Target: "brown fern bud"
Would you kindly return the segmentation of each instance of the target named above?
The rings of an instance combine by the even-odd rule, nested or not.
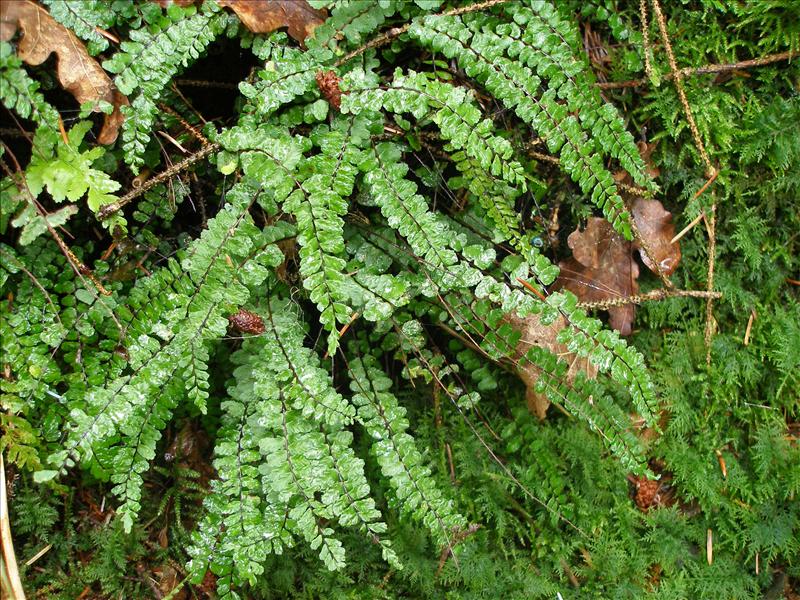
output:
[[[323,96],[333,108],[340,111],[341,99],[342,93],[339,86],[340,79],[333,70],[327,71],[318,71],[316,74],[316,82]]]
[[[229,316],[228,318],[232,327],[241,332],[255,335],[264,333],[265,327],[263,320],[259,315],[241,308],[237,313]]]

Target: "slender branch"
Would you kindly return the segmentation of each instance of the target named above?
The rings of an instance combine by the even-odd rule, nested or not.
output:
[[[681,72],[678,68],[671,42],[669,38],[666,20],[661,9],[659,0],[652,0],[654,14],[659,27],[662,40],[664,44],[670,69],[674,76],[674,83],[682,106],[696,147],[706,167],[706,173],[707,177],[711,178],[716,174],[716,169],[712,164],[701,137],[684,89],[683,82],[683,76]]]
[[[411,23],[406,23],[405,25],[393,28],[378,36],[369,41],[365,44],[341,58],[334,63],[334,67],[338,68],[349,61],[359,56],[370,49],[380,47],[388,43],[392,40],[407,32],[410,27]],[[434,16],[455,16],[483,10],[508,2],[510,0],[486,0],[486,1],[447,11]]]
[[[217,143],[211,143],[171,167],[163,172],[130,191],[116,202],[104,206],[98,211],[97,215],[100,220],[105,220],[120,210],[129,203],[140,196],[153,187],[158,184],[173,177],[196,162],[204,158],[209,154],[219,149],[220,145]]]
[[[705,298],[710,301],[722,297],[722,293],[709,290],[705,291],[699,290],[678,290],[658,289],[645,294],[592,302],[582,302],[577,305],[581,308],[588,309],[603,309],[630,304],[639,304],[649,301],[658,301],[675,297],[684,297]]]
[[[699,67],[687,67],[683,68],[678,71],[682,77],[706,74],[727,72],[732,71],[763,66],[791,59],[799,55],[797,52],[787,51],[757,58],[745,60],[734,63],[728,63],[710,64]],[[645,86],[650,82],[648,78],[616,82],[599,82],[594,85],[601,89],[616,89]],[[670,72],[662,77],[669,80],[675,77],[675,73]]]
[[[3,598],[8,592],[10,600],[25,600],[25,596],[17,565],[11,534],[9,514],[6,493],[5,466],[2,453],[0,453],[0,541],[0,556],[2,556],[2,568],[0,568],[3,578],[1,584],[3,591]]]
[[[710,216],[704,219],[705,221],[709,240],[708,249],[708,264],[707,289],[710,293],[714,284],[715,257],[716,251],[716,199],[710,209]],[[704,336],[704,340],[707,348],[706,363],[710,366],[711,360],[711,340],[714,332],[713,305],[713,298],[708,296],[706,307],[706,324]]]

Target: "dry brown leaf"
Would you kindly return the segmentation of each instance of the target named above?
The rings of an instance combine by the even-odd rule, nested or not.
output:
[[[88,53],[84,45],[73,33],[53,19],[44,8],[29,0],[3,0],[0,4],[0,41],[10,41],[18,29],[23,33],[17,45],[17,53],[20,59],[31,65],[40,65],[54,52],[58,57],[57,76],[64,89],[71,93],[79,104],[91,102],[96,105],[102,100],[114,105],[113,114],[106,115],[98,139],[98,143],[109,144],[115,142],[123,119],[119,106],[128,104],[127,98],[117,91],[110,77]]]
[[[314,29],[325,21],[326,15],[325,11],[314,9],[304,0],[217,0],[220,6],[231,8],[237,15],[244,25],[253,33],[268,33],[287,26],[288,34],[295,40],[302,42],[313,33]]]
[[[633,260],[631,244],[618,234],[604,218],[592,217],[588,222],[585,231],[575,230],[568,236],[568,244],[573,251],[573,258],[559,262],[561,272],[554,285],[555,289],[567,289],[576,295],[581,302],[596,302],[627,297],[638,294],[639,289],[637,281],[639,270],[638,264]],[[611,326],[623,335],[631,334],[635,309],[632,304],[608,308]]]
[[[570,365],[566,375],[566,383],[570,385],[581,370],[587,378],[594,378],[598,371],[586,358],[582,359],[568,351],[567,347],[557,341],[557,335],[568,323],[562,315],[552,325],[543,325],[540,321],[540,315],[536,314],[521,318],[512,313],[506,316],[505,320],[521,333],[513,358],[516,363],[531,347],[537,346],[548,350]],[[542,371],[534,364],[525,361],[523,365],[517,367],[517,372],[526,387],[526,399],[529,410],[541,420],[545,418],[550,402],[545,394],[536,392],[535,385]]]
[[[672,275],[677,267],[681,257],[681,251],[679,242],[670,243],[676,232],[672,221],[672,214],[665,209],[660,201],[638,198],[632,206],[632,214],[642,239],[646,240],[653,262],[636,241],[634,247],[640,249],[640,255],[645,265],[654,273],[658,273],[658,265],[666,276]]]
[[[656,262],[666,276],[671,275],[677,267],[681,257],[680,245],[670,243],[675,231],[670,214],[659,201],[640,198],[633,203],[632,215],[641,236],[648,246],[653,262],[636,241],[633,245],[619,235],[605,219],[595,217],[590,218],[584,231],[579,229],[572,232],[568,238],[568,244],[573,251],[573,257],[560,262],[561,273],[553,289],[566,289],[574,293],[581,302],[600,302],[625,298],[638,294],[639,267],[633,256],[633,250],[638,249],[645,265],[657,274]],[[632,304],[608,307],[611,326],[623,335],[630,335],[636,307]]]

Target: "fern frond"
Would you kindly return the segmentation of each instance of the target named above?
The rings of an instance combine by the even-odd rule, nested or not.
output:
[[[342,0],[337,2],[330,12],[330,16],[324,24],[315,29],[313,43],[325,47],[330,47],[338,40],[344,38],[348,44],[354,46],[360,44],[366,36],[373,34],[386,20],[397,12],[400,4],[397,0],[389,0],[378,4],[362,2],[358,0]]]
[[[632,135],[626,130],[624,122],[615,108],[603,100],[595,84],[595,78],[585,59],[579,59],[581,49],[578,35],[570,23],[561,18],[550,3],[532,0],[529,8],[521,6],[509,6],[508,11],[514,18],[515,24],[499,24],[494,27],[494,33],[510,42],[505,51],[511,60],[519,60],[538,74],[557,95],[565,101],[569,110],[577,115],[584,128],[608,155],[617,159],[638,185],[653,189],[653,183],[647,175],[645,166]]]
[[[610,223],[627,238],[631,240],[630,217],[618,192],[612,174],[606,169],[593,141],[587,137],[576,117],[570,115],[566,106],[558,102],[556,89],[548,88],[541,96],[536,92],[542,82],[527,66],[504,56],[506,43],[501,36],[491,31],[472,32],[459,17],[435,16],[415,21],[408,30],[420,43],[457,60],[468,76],[475,78],[507,106],[515,111],[522,120],[531,125],[546,142],[551,152],[560,154],[562,168],[574,179],[584,193],[590,194],[592,202],[599,206]]]
[[[170,12],[178,20],[152,32],[144,28],[131,31],[130,39],[122,42],[120,51],[102,64],[105,69],[117,75],[113,81],[121,93],[133,98],[129,106],[120,107],[125,117],[122,138],[126,161],[137,174],[144,161],[144,155],[158,110],[157,104],[165,88],[179,70],[194,61],[224,28],[226,17],[212,1],[204,4],[199,12],[193,14],[194,8]]]
[[[343,97],[342,112],[378,111],[382,109],[398,114],[410,112],[419,120],[430,118],[439,128],[439,134],[451,143],[444,149],[455,152],[452,157],[460,171],[476,171],[479,178],[469,178],[471,190],[504,235],[516,241],[521,238],[519,218],[513,205],[515,195],[511,194],[489,193],[499,191],[493,179],[498,178],[506,182],[518,195],[527,189],[523,166],[513,158],[513,148],[508,141],[494,134],[495,127],[491,121],[483,118],[466,89],[431,79],[424,74],[411,71],[405,76],[398,70],[390,87],[351,91]],[[478,169],[467,166],[473,160]]]
[[[316,87],[316,73],[320,68],[320,63],[308,52],[301,52],[300,50],[266,42],[258,53],[260,58],[266,61],[265,68],[257,72],[258,81],[252,83],[247,81],[240,83],[239,88],[242,94],[249,99],[249,111],[261,118],[265,118],[273,113],[279,108]]]
[[[227,307],[243,304],[249,297],[248,285],[258,285],[267,274],[266,266],[276,266],[283,258],[279,250],[263,251],[273,240],[263,238],[246,215],[246,206],[231,204],[216,216],[180,266],[175,262],[145,280],[144,289],[130,305],[142,307],[143,314],[129,321],[128,330],[132,335],[125,339],[131,372],[86,392],[85,405],[71,412],[72,427],[65,449],[53,454],[49,461],[57,470],[72,466],[78,457],[85,461],[108,452],[108,443],[121,445],[110,466],[111,480],[116,484],[114,491],[124,501],[118,512],[128,530],[140,506],[141,477],[153,455],[156,443],[172,409],[187,391],[197,401],[198,379],[207,379],[206,367],[197,363],[196,345],[224,336],[228,323],[223,315]],[[260,269],[237,269],[233,261],[238,261],[241,268],[249,259],[264,264]],[[44,471],[37,474],[41,480],[54,476],[58,471]],[[160,294],[165,287],[172,293]]]
[[[37,125],[47,127],[53,130],[58,130],[59,115],[55,108],[46,101],[40,91],[40,84],[32,79],[22,67],[22,62],[16,55],[12,47],[8,42],[0,41],[0,98],[5,106],[14,110],[22,118],[29,118],[35,121]]]
[[[320,153],[308,160],[301,160],[302,148],[299,141],[274,130],[263,129],[257,134],[246,134],[247,128],[242,125],[225,132],[220,137],[223,146],[230,151],[240,152],[239,159],[247,176],[265,186],[272,194],[272,199],[295,217],[298,230],[298,242],[300,246],[300,272],[304,285],[320,312],[320,321],[329,332],[328,343],[329,352],[334,352],[337,346],[337,323],[346,323],[352,314],[346,303],[348,294],[345,289],[343,219],[348,207],[347,197],[352,193],[360,152],[353,145],[354,138],[351,134],[353,121],[342,118],[334,121],[334,129],[319,125],[314,135],[320,140]]]
[[[214,493],[206,503],[211,515],[204,523],[197,541],[221,534],[220,525],[228,522],[242,538],[233,544],[227,540],[231,531],[226,530],[219,545],[210,552],[197,544],[192,551],[195,568],[204,570],[210,561],[214,570],[228,582],[251,580],[263,571],[259,564],[265,555],[291,545],[293,536],[302,536],[312,549],[319,550],[321,559],[331,571],[344,565],[344,550],[331,528],[322,524],[334,519],[344,526],[356,526],[382,547],[384,558],[397,567],[399,563],[388,541],[379,539],[386,529],[371,497],[361,461],[351,449],[352,435],[343,428],[356,415],[353,407],[333,389],[328,375],[319,368],[315,353],[303,346],[304,331],[286,301],[274,301],[262,310],[267,329],[265,336],[248,340],[233,360],[242,364],[235,370],[236,384],[228,390],[233,400],[224,404],[226,422],[238,425],[224,430],[217,447],[215,464],[220,480],[213,484]],[[246,440],[241,432],[245,426],[256,429],[259,433]],[[258,452],[263,462],[257,470],[253,465]],[[246,492],[251,499],[248,503],[237,502]],[[248,556],[239,555],[243,545],[249,548]],[[260,487],[256,483],[257,474],[261,476]]]
[[[98,29],[106,30],[114,25],[116,18],[115,13],[108,4],[99,0],[83,0],[79,2],[72,2],[68,0],[42,0],[48,8],[48,13],[57,21],[72,31],[80,38],[88,42],[87,49],[90,55],[95,55],[106,50],[109,45],[109,41],[99,33]]]
[[[358,408],[357,418],[374,440],[373,449],[384,474],[391,482],[399,509],[422,521],[440,546],[449,546],[451,534],[465,526],[465,519],[456,512],[451,501],[445,498],[434,482],[413,439],[406,431],[408,427],[405,412],[391,392],[392,382],[379,367],[372,355],[365,355],[349,362],[348,367],[353,395],[353,402]]]

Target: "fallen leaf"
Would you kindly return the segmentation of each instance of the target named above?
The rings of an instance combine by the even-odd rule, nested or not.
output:
[[[220,6],[231,8],[237,15],[244,25],[253,33],[268,33],[287,26],[288,34],[295,40],[302,42],[313,33],[314,29],[325,21],[326,15],[325,11],[314,9],[304,0],[217,0]]]
[[[91,101],[100,111],[99,102],[104,101],[113,105],[114,109],[110,115],[106,115],[98,139],[100,144],[111,144],[116,140],[120,126],[124,118],[121,114],[120,106],[129,104],[127,98],[117,91],[110,77],[88,53],[84,45],[73,33],[53,19],[44,8],[29,0],[17,0],[0,2],[0,41],[10,41],[18,29],[23,33],[17,45],[17,53],[20,59],[31,65],[40,65],[54,52],[58,57],[57,76],[64,89],[71,93],[80,105]]]
[[[628,297],[638,294],[639,267],[633,256],[634,249],[638,249],[645,265],[654,273],[658,272],[657,264],[665,275],[670,276],[677,267],[681,257],[680,244],[670,242],[675,233],[671,213],[657,200],[639,198],[633,203],[632,215],[641,236],[648,246],[652,262],[638,240],[632,244],[619,235],[605,219],[595,217],[590,218],[584,231],[577,229],[568,236],[568,245],[573,251],[573,257],[559,263],[561,273],[554,285],[554,289],[566,289],[574,293],[581,302],[600,302]],[[608,307],[611,326],[623,335],[630,335],[635,314],[635,304]]]
[[[604,218],[591,217],[584,231],[577,229],[568,236],[568,245],[573,251],[573,257],[559,263],[561,271],[553,289],[567,289],[576,295],[581,302],[600,302],[613,299],[625,298],[638,294],[639,289],[637,281],[640,269],[632,256],[632,245],[618,234]],[[633,304],[608,307],[611,326],[623,335],[630,335],[635,311]]]
[[[672,275],[677,267],[681,257],[680,243],[670,243],[675,234],[675,230],[671,213],[665,209],[660,201],[638,198],[632,205],[632,214],[641,236],[646,241],[653,262],[637,241],[633,246],[639,250],[643,262],[653,273],[658,273],[658,266],[666,276]]]
[[[505,320],[520,332],[521,336],[516,348],[513,358],[516,363],[531,347],[537,346],[548,350],[569,364],[565,382],[569,385],[573,382],[577,374],[582,371],[587,378],[595,378],[598,369],[586,359],[570,353],[565,345],[557,341],[557,335],[568,323],[562,315],[550,325],[543,325],[540,321],[540,315],[536,314],[521,318],[515,314],[506,315]],[[535,386],[541,375],[541,370],[535,364],[525,361],[523,365],[517,366],[517,372],[526,387],[526,400],[529,410],[541,420],[545,418],[550,402],[546,394],[535,391]]]

